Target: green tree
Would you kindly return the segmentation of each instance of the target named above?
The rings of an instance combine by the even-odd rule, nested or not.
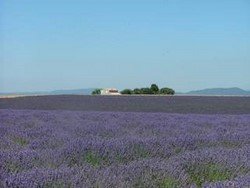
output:
[[[158,94],[159,92],[159,88],[156,84],[152,84],[150,88],[150,90],[151,90],[153,94]]]
[[[141,88],[142,95],[143,94],[154,94],[152,90],[149,88]]]
[[[123,90],[119,93],[124,94],[130,95],[133,94],[133,91],[130,89],[125,89]]]
[[[142,94],[142,93],[141,89],[137,88],[136,87],[133,91],[134,94]]]
[[[100,95],[101,93],[101,89],[95,89],[92,93],[92,95]]]
[[[175,93],[175,91],[173,89],[165,87],[165,88],[160,89],[160,94],[169,95],[174,95]]]

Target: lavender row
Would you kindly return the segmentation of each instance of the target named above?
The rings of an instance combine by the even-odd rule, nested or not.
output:
[[[0,110],[0,186],[7,187],[203,187],[246,187],[250,185],[250,115],[206,115],[184,114],[147,113],[101,112],[51,111],[11,110]]]
[[[250,97],[241,97],[205,96],[95,96],[73,95],[53,95],[51,96],[36,96],[12,98],[6,98],[0,99],[0,109],[21,109],[44,110],[67,110],[90,111],[108,111],[137,112],[156,112],[179,113],[187,113],[210,114],[250,114]]]

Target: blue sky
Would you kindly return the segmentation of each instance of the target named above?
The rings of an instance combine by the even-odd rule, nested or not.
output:
[[[118,0],[114,1],[108,0],[70,0],[66,1],[60,0],[0,0],[0,92],[31,91],[44,90],[104,87],[130,88],[147,86],[152,83],[156,83],[161,87],[166,86],[171,87],[178,91],[184,91],[214,87],[239,87],[250,90],[250,0],[209,0],[205,1],[195,0]]]

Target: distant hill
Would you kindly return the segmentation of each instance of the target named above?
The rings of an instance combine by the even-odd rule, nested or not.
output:
[[[234,95],[238,96],[249,95],[250,97],[250,91],[248,91],[235,87],[233,88],[215,88],[207,89],[192,91],[186,93],[184,94],[197,95]]]
[[[66,90],[61,90],[47,91],[49,92],[45,91],[29,92],[22,92],[4,93],[0,93],[0,97],[2,95],[6,96],[13,95],[69,95],[71,94],[82,95],[80,94],[85,95],[90,95],[95,88],[85,88],[87,89],[82,89]]]
[[[66,90],[56,90],[49,93],[52,94],[56,95],[60,94],[81,94],[88,95],[92,93],[93,90],[94,92],[95,88],[88,88],[86,89],[82,89]]]
[[[250,91],[248,91],[235,87],[233,88],[213,88],[200,90],[196,90],[185,93],[182,93],[178,92],[175,94],[184,95],[225,95],[246,96],[250,96]],[[77,95],[89,95],[96,89],[94,88],[86,88],[84,89],[63,90],[45,91],[30,92],[26,92],[0,93],[0,96],[12,96],[19,95],[17,96],[34,95],[72,95],[70,94]]]

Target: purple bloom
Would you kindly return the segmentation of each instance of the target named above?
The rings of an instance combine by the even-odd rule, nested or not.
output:
[[[194,187],[198,186],[209,187],[245,187],[250,186],[249,178],[250,162],[250,115],[207,115],[185,114],[150,113],[128,112],[96,112],[62,111],[18,110],[0,110],[0,186],[9,187],[165,187],[169,186],[184,187]]]

